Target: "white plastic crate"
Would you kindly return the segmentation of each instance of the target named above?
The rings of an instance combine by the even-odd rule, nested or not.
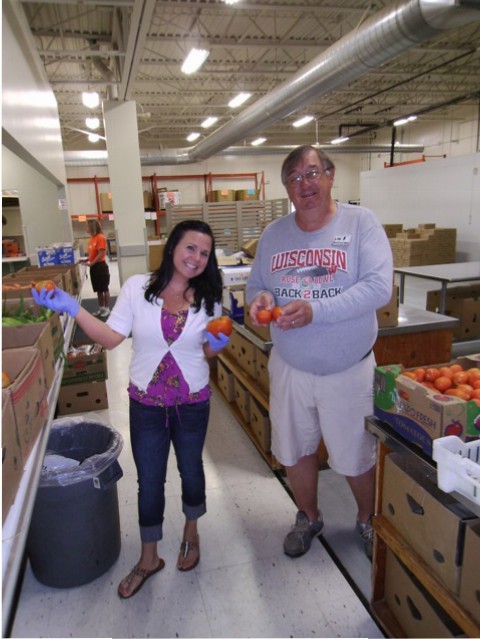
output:
[[[480,441],[465,443],[457,436],[447,436],[433,440],[433,458],[437,463],[437,483],[440,489],[447,492],[457,491],[475,503],[480,504]]]

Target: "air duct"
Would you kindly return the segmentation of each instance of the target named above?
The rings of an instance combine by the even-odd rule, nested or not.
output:
[[[193,147],[163,150],[148,159],[150,163],[160,165],[172,165],[193,163],[203,161],[251,135],[256,133],[305,106],[315,99],[351,82],[386,63],[410,48],[433,38],[443,31],[454,29],[480,19],[480,8],[473,8],[472,0],[399,0],[365,21],[361,26],[342,38],[282,84],[244,110],[236,117]],[[348,153],[348,147],[341,150]]]

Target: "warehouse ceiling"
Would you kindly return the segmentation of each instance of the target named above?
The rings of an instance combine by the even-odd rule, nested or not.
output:
[[[423,122],[462,122],[480,107],[480,0],[442,0],[473,11],[468,24],[455,28],[453,21],[432,34],[424,35],[388,55],[388,61],[375,62],[366,42],[361,53],[367,67],[351,74],[349,68],[339,69],[337,81],[296,105],[290,96],[292,111],[281,113],[282,88],[295,92],[295,78],[314,61],[323,59],[341,39],[352,42],[368,20],[381,20],[387,9],[402,4],[373,0],[246,0],[231,5],[221,0],[104,0],[100,2],[60,0],[50,2],[22,2],[35,45],[57,99],[65,151],[106,149],[103,138],[93,144],[87,140],[85,118],[97,116],[100,120],[99,136],[103,135],[102,105],[90,111],[82,103],[82,91],[98,91],[102,100],[135,100],[137,107],[140,150],[149,153],[193,146],[185,138],[193,131],[201,132],[197,145],[226,125],[234,133],[228,136],[228,143],[246,147],[258,136],[265,137],[268,148],[307,143],[327,144],[340,135],[351,136],[351,143],[375,144],[379,128],[391,128],[393,120],[420,112]],[[264,117],[260,114],[235,136],[235,122],[256,103],[267,105],[271,95],[278,116]],[[180,68],[191,47],[208,49],[210,54],[198,73],[186,76]],[[239,92],[251,92],[251,99],[235,110],[227,104]],[[217,123],[207,131],[199,126],[208,115],[218,117]],[[309,124],[295,129],[293,122],[303,115],[315,116]],[[430,4],[443,4],[441,0],[429,0]],[[352,55],[351,69],[356,63],[356,55]]]

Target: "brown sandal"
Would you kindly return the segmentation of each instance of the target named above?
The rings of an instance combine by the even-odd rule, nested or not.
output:
[[[130,598],[137,593],[147,580],[152,576],[164,568],[165,564],[164,559],[159,559],[159,565],[155,569],[151,570],[140,568],[139,563],[134,567],[126,578],[124,578],[118,587],[117,591],[120,598],[125,599]],[[125,582],[126,587],[130,585],[135,576],[141,579],[136,588],[134,588],[130,594],[124,594],[121,590],[122,584]]]
[[[177,565],[177,569],[180,571],[189,571],[195,568],[198,564],[200,559],[199,536],[197,535],[195,541],[190,541],[188,540],[182,541],[178,558]],[[195,556],[193,563],[184,568],[182,565],[185,559],[189,558],[189,554]]]

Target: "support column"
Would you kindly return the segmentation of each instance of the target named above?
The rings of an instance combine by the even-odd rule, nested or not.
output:
[[[148,271],[146,231],[143,198],[143,193],[137,120],[136,105],[134,101],[119,102],[106,100],[103,104],[103,110],[109,172],[116,236],[120,283],[121,284],[131,275]]]

